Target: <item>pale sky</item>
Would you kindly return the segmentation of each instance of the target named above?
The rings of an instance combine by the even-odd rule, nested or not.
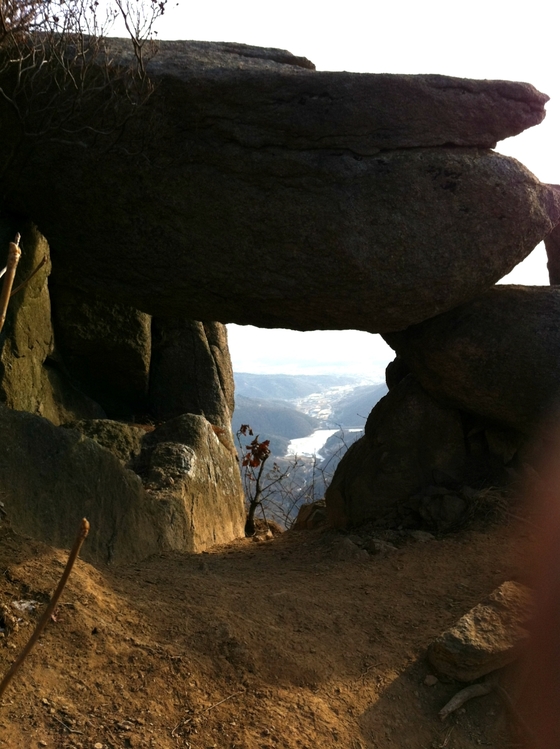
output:
[[[551,97],[544,123],[502,143],[495,149],[524,163],[542,182],[560,183],[560,69],[555,4],[547,0],[515,4],[508,0],[472,0],[468,3],[453,3],[448,0],[407,0],[379,3],[350,0],[336,3],[328,0],[285,0],[275,3],[258,0],[219,1],[202,3],[183,0],[171,5],[157,26],[159,38],[241,42],[260,46],[281,48],[312,60],[319,70],[340,70],[376,73],[437,73],[462,77],[527,81]],[[235,371],[303,373],[332,372],[354,372],[382,379],[382,371],[393,355],[379,336],[353,331],[324,331],[303,333],[291,331],[260,331],[249,326],[228,326],[232,358]],[[542,244],[504,280],[528,285],[548,284],[545,253]]]

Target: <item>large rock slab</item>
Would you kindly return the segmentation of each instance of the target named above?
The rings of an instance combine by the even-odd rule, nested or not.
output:
[[[181,109],[185,127],[199,127],[201,123],[224,138],[253,147],[276,146],[304,149],[322,147],[347,148],[358,154],[369,155],[376,150],[441,145],[494,147],[496,142],[542,122],[547,97],[528,84],[508,81],[474,81],[439,75],[360,74],[344,72],[317,72],[309,61],[285,51],[236,44],[189,41],[163,42],[147,69],[158,79],[163,79],[175,96],[174,107]],[[110,40],[126,55],[126,41]],[[189,108],[182,108],[187,95]]]
[[[460,304],[494,283],[521,261],[560,219],[560,199],[554,188],[542,185],[517,161],[486,150],[496,141],[542,120],[545,97],[525,84],[464,80],[433,76],[398,76],[316,72],[287,53],[223,45],[165,42],[150,67],[157,87],[142,116],[132,120],[109,158],[96,142],[45,142],[14,170],[9,193],[13,207],[33,215],[52,244],[55,277],[68,285],[101,294],[152,314],[300,329],[357,328],[372,331],[398,330]]]
[[[427,391],[435,397],[462,409],[516,429],[526,434],[531,433],[540,419],[550,413],[551,408],[560,402],[560,287],[528,287],[503,285],[494,288],[464,305],[401,332],[385,335],[385,339],[397,352]]]
[[[475,680],[514,661],[519,654],[521,646],[527,641],[528,635],[527,626],[531,612],[531,600],[529,590],[517,582],[507,581],[495,590],[485,599],[468,612],[452,627],[441,634],[428,648],[428,659],[438,672],[450,678],[466,682]]]

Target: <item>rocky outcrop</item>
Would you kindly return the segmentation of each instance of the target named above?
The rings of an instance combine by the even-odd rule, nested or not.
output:
[[[557,353],[560,346],[560,288],[552,287],[497,286],[462,306],[400,332],[384,335],[399,356],[387,369],[387,382],[392,386],[389,394],[373,410],[366,424],[366,435],[341,461],[326,496],[331,523],[343,527],[369,521],[385,524],[422,525],[438,530],[447,530],[469,515],[478,491],[491,486],[504,486],[520,475],[525,465],[533,463],[542,443],[529,444],[550,420],[556,420],[560,403],[560,366]],[[457,424],[454,436],[435,418],[440,413]],[[426,412],[418,410],[418,398],[426,405]],[[447,466],[437,461],[446,455]],[[444,473],[435,481],[434,472]]]
[[[113,454],[76,430],[56,427],[47,420],[25,412],[15,411],[2,406],[0,410],[0,481],[6,513],[15,530],[59,547],[70,547],[83,517],[89,518],[91,529],[83,554],[84,558],[95,561],[119,563],[141,558],[157,551],[157,507],[149,500],[138,475],[125,469]]]
[[[9,210],[33,218],[52,244],[54,328],[50,326],[49,297],[43,273],[30,285],[24,306],[17,308],[2,349],[4,399],[12,408],[23,408],[77,426],[60,436],[60,455],[89,453],[123,490],[124,504],[104,507],[112,493],[102,485],[101,537],[91,545],[106,555],[128,554],[120,518],[134,517],[132,528],[148,523],[146,548],[196,550],[240,533],[243,506],[230,428],[233,405],[233,382],[224,326],[214,320],[303,329],[354,328],[384,332],[400,356],[387,375],[391,393],[372,411],[364,438],[347,453],[327,497],[328,512],[339,524],[404,522],[410,512],[439,528],[454,524],[470,498],[459,485],[471,476],[507,466],[517,450],[516,439],[548,405],[557,371],[548,359],[557,339],[546,327],[557,311],[552,297],[536,312],[518,296],[493,307],[488,290],[560,222],[560,188],[543,185],[517,161],[490,151],[496,142],[541,121],[547,97],[526,84],[495,81],[468,81],[439,76],[398,76],[316,72],[310,62],[281,51],[226,44],[170,42],[148,63],[155,89],[140,114],[112,132],[95,119],[95,89],[87,94],[88,127],[67,128],[64,140],[46,134],[15,152],[9,137],[14,115],[6,112],[0,158],[10,165]],[[540,394],[503,398],[505,390],[520,391],[535,380],[499,362],[509,331],[506,310],[518,321],[520,305],[529,312],[509,342],[528,338],[530,324],[543,334],[515,362],[520,371],[526,354],[543,379]],[[99,118],[124,104],[115,86],[100,91]],[[144,436],[129,425],[111,425],[104,415],[127,421],[167,422]],[[110,43],[110,58],[123,63],[133,52],[119,39]],[[61,497],[70,496],[70,467],[60,464]],[[26,431],[6,417],[26,452]],[[22,510],[14,513],[21,526],[39,530]],[[42,321],[26,322],[26,315],[40,303]],[[488,313],[496,330],[486,338],[475,331],[490,328]],[[24,497],[20,485],[12,484],[12,496]],[[111,546],[122,537],[122,552]]]
[[[92,529],[85,551],[86,558],[103,562],[127,562],[161,550],[200,551],[218,542],[227,542],[243,534],[245,511],[238,464],[231,441],[230,414],[233,409],[233,381],[225,328],[220,323],[200,323],[186,320],[170,321],[167,328],[156,321],[157,345],[152,356],[152,321],[150,316],[122,304],[110,303],[74,288],[57,286],[53,292],[55,313],[51,322],[51,290],[47,284],[49,262],[11,302],[0,340],[0,396],[9,408],[0,408],[0,483],[6,512],[16,530],[55,545],[70,546],[82,515],[89,519]],[[43,255],[49,258],[49,246],[33,225],[4,221],[5,247],[17,230],[21,230],[23,252],[16,283],[26,278]],[[201,415],[184,416],[182,432],[171,424],[156,430],[146,421],[150,405],[160,420],[193,410]],[[122,423],[105,417],[104,407],[111,417],[131,418],[140,412],[144,425]],[[161,329],[176,332],[172,345],[162,352]]]
[[[220,438],[209,422],[201,415],[186,414],[169,421],[146,436],[142,466],[149,495],[157,502],[160,521],[158,532],[158,545],[165,550],[198,551],[218,543],[225,543],[244,534],[245,511],[236,451],[232,443]]]
[[[473,681],[511,663],[518,657],[522,645],[527,642],[528,634],[527,627],[531,612],[531,602],[529,590],[520,584],[509,581],[504,583],[484,600],[468,612],[452,627],[440,635],[428,648],[428,660],[437,672],[449,678],[466,682]]]
[[[441,76],[407,76],[319,73],[289,54],[231,45],[165,42],[149,66],[157,87],[142,117],[132,120],[109,159],[101,156],[98,145],[46,142],[12,173],[11,207],[31,213],[54,247],[54,275],[58,281],[162,317],[228,321],[298,329],[357,328],[372,331],[397,331],[462,303],[493,284],[531,251],[560,219],[560,199],[555,189],[541,184],[517,161],[487,150],[496,142],[542,120],[545,97],[526,84],[453,79]]]
[[[118,419],[149,418],[161,422],[185,413],[202,414],[212,423],[229,429],[234,405],[234,384],[225,326],[215,322],[204,323],[183,318],[155,318],[123,304],[108,302],[101,298],[69,287],[54,285],[50,291],[53,302],[53,314],[59,358],[81,390],[101,405],[108,416]]]
[[[560,393],[560,289],[553,287],[498,286],[466,304],[402,332],[389,334],[384,337],[419,380],[424,389],[440,401],[530,435],[536,424],[558,406]]]
[[[433,531],[444,532],[456,529],[478,513],[483,512],[488,516],[500,516],[501,492],[488,493],[485,489],[507,485],[529,457],[526,448],[527,438],[519,431],[458,409],[427,392],[411,373],[392,385],[390,392],[373,409],[366,423],[365,435],[350,447],[339,464],[325,495],[330,525],[345,528],[372,522],[379,527],[427,528]],[[396,367],[388,367],[388,373],[392,378]],[[396,369],[403,370],[399,361]]]
[[[67,547],[71,545],[82,517],[89,518],[91,530],[82,555],[91,561],[121,563],[143,558],[158,551],[201,551],[217,543],[226,542],[243,534],[245,515],[239,472],[235,457],[219,440],[206,420],[199,416],[181,416],[178,428],[169,421],[162,433],[148,433],[149,443],[144,447],[145,471],[142,477],[122,464],[126,461],[136,469],[137,446],[133,445],[135,435],[111,439],[111,423],[93,422],[89,430],[95,439],[86,438],[87,423],[78,422],[79,429],[56,427],[46,419],[0,406],[0,481],[5,512],[15,530],[56,546]],[[115,444],[122,447],[118,458]]]

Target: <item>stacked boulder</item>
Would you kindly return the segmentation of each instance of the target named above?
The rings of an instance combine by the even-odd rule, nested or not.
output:
[[[394,522],[395,505],[427,489],[441,502],[418,500],[425,513],[451,515],[469,494],[440,493],[450,480],[463,485],[517,450],[518,437],[539,408],[531,401],[506,418],[514,404],[504,404],[498,413],[467,400],[472,387],[490,403],[509,389],[493,367],[485,386],[471,384],[486,349],[467,342],[447,371],[441,364],[454,346],[453,326],[473,309],[502,308],[489,289],[527,255],[560,222],[560,192],[540,182],[517,161],[493,152],[496,142],[541,122],[547,97],[527,84],[499,81],[473,81],[435,75],[373,75],[316,71],[309,61],[281,50],[199,42],[160,42],[157,55],[146,64],[154,85],[141,117],[132,117],[116,134],[101,119],[64,136],[22,141],[15,151],[9,133],[0,142],[0,161],[11,168],[5,208],[10,215],[30,217],[50,243],[52,264],[49,295],[36,279],[36,292],[51,309],[28,333],[17,329],[28,315],[22,302],[3,341],[4,382],[13,371],[6,405],[45,416],[57,425],[72,422],[87,443],[113,446],[115,458],[143,479],[143,492],[161,492],[157,502],[129,501],[142,518],[146,507],[163,509],[150,547],[196,548],[240,533],[242,505],[238,472],[234,489],[230,423],[233,389],[223,322],[305,330],[351,328],[384,333],[401,357],[390,373],[391,391],[370,416],[365,437],[342,462],[326,502],[330,515],[340,525],[372,519]],[[168,530],[179,504],[168,495],[180,483],[184,507],[193,506],[185,483],[198,466],[226,493],[212,507],[230,507],[216,515],[203,542],[193,515],[176,521],[177,533]],[[101,416],[133,422],[140,414],[165,423],[146,441],[124,428],[98,423]],[[109,57],[119,65],[133,56],[123,40],[112,40]],[[29,386],[17,388],[22,355],[29,362]],[[429,328],[449,319],[447,333],[431,342]],[[0,103],[2,121],[17,129],[7,104]],[[99,118],[108,112],[107,91],[100,91]],[[4,455],[1,477],[16,470]],[[119,531],[105,534],[114,547]]]
[[[551,429],[557,428],[560,407],[560,288],[498,285],[459,307],[401,331],[383,334],[398,356],[387,368],[386,378],[390,391],[374,408],[367,421],[364,436],[343,458],[326,495],[331,524],[340,527],[368,522],[381,526],[423,526],[438,530],[454,529],[469,516],[480,490],[511,485],[546,447]]]
[[[560,412],[560,289],[554,286],[534,287],[498,285],[461,306],[405,330],[383,335],[399,355],[386,372],[390,393],[375,406],[366,423],[365,437],[344,456],[328,492],[327,501],[333,523],[343,525],[371,521],[384,525],[425,523],[439,529],[449,528],[465,517],[474,494],[483,487],[508,485],[531,459],[529,445],[536,435],[542,436]]]

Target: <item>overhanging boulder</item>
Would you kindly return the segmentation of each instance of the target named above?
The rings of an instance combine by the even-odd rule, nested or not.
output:
[[[400,76],[318,72],[290,53],[231,45],[165,41],[149,67],[157,87],[142,116],[135,118],[108,157],[103,143],[45,141],[12,171],[11,206],[33,216],[51,243],[55,277],[62,283],[103,295],[156,315],[306,329],[358,328],[375,332],[402,329],[464,302],[497,281],[526,256],[560,219],[560,198],[554,188],[542,185],[515,160],[488,151],[494,143],[542,120],[546,97],[527,84],[495,81],[468,81],[440,76]]]

